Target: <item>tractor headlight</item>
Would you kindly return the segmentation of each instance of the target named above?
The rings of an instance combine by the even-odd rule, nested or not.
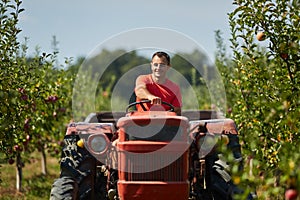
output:
[[[103,133],[99,134],[93,134],[88,137],[88,146],[92,153],[95,154],[99,154],[97,155],[104,154],[107,150],[109,145],[109,141],[105,134],[101,134]]]

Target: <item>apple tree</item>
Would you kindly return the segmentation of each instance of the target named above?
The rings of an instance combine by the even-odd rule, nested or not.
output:
[[[229,13],[229,19],[231,31],[231,48],[233,52],[233,60],[224,59],[224,54],[220,53],[218,59],[218,65],[226,78],[225,85],[229,89],[227,95],[230,111],[229,116],[236,120],[241,136],[246,166],[246,173],[241,174],[233,169],[234,176],[233,180],[237,183],[249,185],[256,189],[260,197],[264,199],[272,197],[278,199],[283,199],[285,190],[295,189],[299,191],[300,175],[299,129],[300,125],[299,119],[300,107],[299,95],[300,89],[300,51],[299,47],[300,43],[300,2],[296,0],[281,1],[277,0],[234,0],[235,10]]]
[[[17,36],[21,30],[17,27],[19,14],[25,10],[21,8],[21,1],[17,0],[13,1],[4,1],[0,3],[0,33],[0,55],[1,59],[0,66],[0,94],[1,98],[0,131],[0,142],[1,156],[5,155],[10,164],[16,164],[17,172],[16,188],[21,191],[22,169],[25,162],[32,152],[38,149],[43,153],[46,148],[57,152],[59,147],[58,143],[61,139],[64,132],[64,123],[70,119],[70,106],[72,75],[59,67],[55,68],[56,52],[49,54],[43,53],[32,58],[26,58],[26,44],[19,44]]]

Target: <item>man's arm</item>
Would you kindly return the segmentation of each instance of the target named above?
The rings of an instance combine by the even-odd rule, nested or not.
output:
[[[161,104],[161,98],[154,95],[150,93],[147,89],[146,84],[143,80],[142,76],[139,76],[136,80],[135,92],[137,97],[140,99],[146,99],[151,100],[151,103],[154,104]]]

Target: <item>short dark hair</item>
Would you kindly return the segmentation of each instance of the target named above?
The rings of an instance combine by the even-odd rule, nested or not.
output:
[[[155,52],[152,56],[152,59],[156,56],[160,57],[158,58],[165,57],[166,58],[168,66],[169,64],[170,66],[170,57],[166,52],[158,51],[159,52]]]

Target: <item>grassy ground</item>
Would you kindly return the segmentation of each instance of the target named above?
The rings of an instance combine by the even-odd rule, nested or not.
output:
[[[0,184],[0,199],[3,200],[17,199],[20,200],[38,200],[49,199],[51,187],[54,181],[59,175],[59,166],[58,159],[51,157],[47,154],[47,168],[48,172],[46,176],[41,173],[41,156],[39,152],[36,152],[31,155],[30,163],[25,163],[23,170],[22,192],[18,192],[15,188],[16,182],[16,170],[15,165],[10,165],[5,163],[1,163],[0,172],[0,178],[2,181]]]

